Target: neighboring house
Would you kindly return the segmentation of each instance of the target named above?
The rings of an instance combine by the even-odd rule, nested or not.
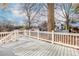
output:
[[[73,22],[75,23],[71,23],[69,24],[70,28],[70,32],[77,33],[79,33],[79,22]]]
[[[55,8],[55,31],[59,32],[65,29],[64,28],[64,27],[66,19],[62,17],[64,17],[64,16],[62,12],[59,8]]]
[[[77,33],[79,33],[79,14],[75,14],[71,17],[72,19],[72,20],[69,24],[70,28],[70,32]]]
[[[64,28],[65,22],[60,21],[62,22],[60,22],[56,21],[55,24],[55,31],[60,31],[64,30]]]

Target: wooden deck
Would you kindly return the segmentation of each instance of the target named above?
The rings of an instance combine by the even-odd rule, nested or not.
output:
[[[39,40],[31,38],[25,37],[21,37],[17,38],[17,41],[15,42],[8,43],[3,45],[2,47],[6,47],[4,48],[8,47],[6,48],[12,48],[12,50],[15,55],[22,56],[79,56],[79,50],[78,50],[71,48],[59,45],[55,44],[53,44]]]

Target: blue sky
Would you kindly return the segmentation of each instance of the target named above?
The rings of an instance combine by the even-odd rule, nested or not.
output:
[[[8,9],[5,10],[0,8],[0,21],[6,19],[4,20],[9,20],[15,22],[18,26],[18,24],[22,24],[23,22],[24,17],[16,15],[17,14],[13,13],[13,9],[15,12],[16,7],[17,8],[19,7],[15,4],[9,4],[9,5]],[[19,11],[19,10],[18,9],[18,11]],[[3,19],[2,20],[2,18],[3,18]]]
[[[21,25],[25,24],[24,20],[28,20],[27,19],[25,12],[22,11],[21,8],[18,7],[22,7],[20,6],[24,4],[11,3],[9,3],[8,6],[9,7],[5,10],[4,10],[0,8],[0,22],[1,20],[5,19],[6,20],[10,20],[16,23],[16,25],[17,25],[21,24],[19,25],[23,24]],[[47,20],[47,16],[41,16],[41,14],[47,15],[47,11],[45,11],[45,8],[41,8],[42,7],[38,5],[40,4],[36,4],[32,9],[31,14],[32,17],[39,9],[40,8],[40,17],[38,13],[35,18],[33,18],[41,21],[37,23],[38,26],[39,24],[40,23]],[[46,10],[47,10],[47,9],[46,8]],[[37,19],[37,18],[38,18],[39,19]],[[34,26],[34,23],[33,24]],[[35,25],[36,25],[37,24],[35,24]],[[2,19],[2,18],[3,18],[3,19]]]

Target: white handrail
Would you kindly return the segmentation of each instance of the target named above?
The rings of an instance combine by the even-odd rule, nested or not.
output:
[[[65,35],[70,35],[79,36],[79,34],[77,33],[66,33],[54,32],[54,34]]]
[[[42,40],[44,40],[49,42],[49,41],[53,43],[57,43],[65,45],[69,46],[67,45],[71,46],[76,47],[74,46],[78,47],[79,46],[77,41],[79,36],[79,34],[77,33],[65,33],[55,32],[51,31],[53,32],[40,31],[31,31],[30,29],[29,33],[29,37],[36,38]],[[50,41],[49,39],[51,38],[48,39],[46,38],[42,38],[45,37],[43,36],[48,37],[43,34],[49,35],[47,36],[49,37],[51,33],[52,37]],[[31,32],[32,33],[37,33],[37,36],[31,36]],[[40,33],[42,36],[43,37],[40,37]],[[34,34],[32,34],[32,35],[33,35]]]
[[[15,39],[17,35],[18,36],[20,34],[22,34],[26,36],[38,39],[50,42],[54,44],[55,43],[65,45],[69,46],[67,45],[75,47],[79,47],[78,42],[77,42],[79,39],[79,34],[77,33],[64,33],[56,32],[52,31],[52,32],[41,31],[37,31],[25,30],[14,30],[16,31],[8,32],[0,32],[0,35],[4,35],[3,36],[1,36],[5,38],[1,39],[0,40],[5,40],[5,42],[8,38],[9,36],[10,40],[14,40],[13,39],[11,39],[15,37]],[[7,35],[6,36],[6,34],[7,34]],[[12,36],[13,36],[14,37],[12,37]]]
[[[1,32],[0,34],[3,35],[7,34],[8,35],[4,36],[0,39],[0,43],[1,45],[10,41],[15,41],[15,39],[14,39],[17,35],[18,37],[18,31],[12,31],[10,32]]]
[[[1,39],[2,43],[5,43],[8,38],[12,36],[10,35],[14,34],[11,32],[10,34],[5,37],[4,37]]]

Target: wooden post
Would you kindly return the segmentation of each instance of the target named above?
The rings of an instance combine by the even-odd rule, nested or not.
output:
[[[26,37],[26,30],[24,30],[24,34]]]
[[[17,31],[14,30],[13,33],[14,33],[14,37],[12,37],[12,41],[16,41]]]
[[[12,42],[13,38],[12,35],[10,39]],[[13,34],[14,32],[15,31],[10,32]]]
[[[54,31],[52,31],[52,43],[54,43]]]
[[[18,33],[19,31],[17,29],[16,33],[16,37],[18,37]]]
[[[76,37],[76,47],[77,45],[77,35]]]
[[[37,37],[39,40],[39,29],[37,32]]]
[[[14,38],[16,42],[17,37],[19,36],[18,33],[20,31],[16,30],[14,32]]]
[[[29,31],[29,39],[31,34],[30,31],[29,29]]]
[[[2,32],[1,34],[1,38],[0,39],[2,39]]]

